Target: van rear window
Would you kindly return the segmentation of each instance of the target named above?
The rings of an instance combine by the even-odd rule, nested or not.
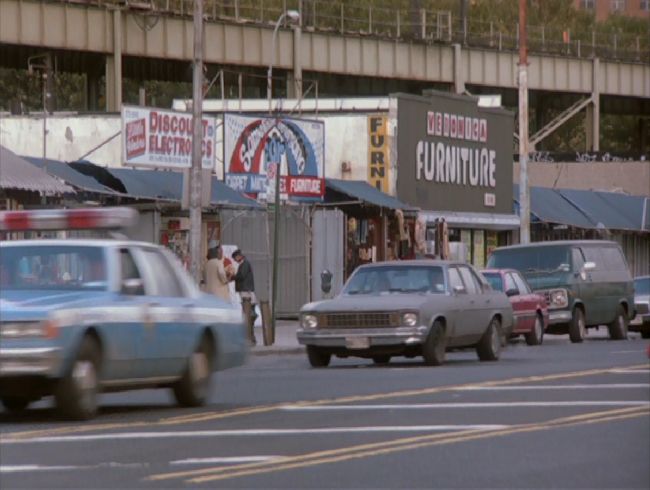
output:
[[[558,247],[545,246],[543,247],[538,247],[507,249],[494,251],[490,257],[487,268],[512,268],[524,272],[551,271],[559,270],[563,267],[570,266],[571,262],[570,255],[570,248],[562,246]]]

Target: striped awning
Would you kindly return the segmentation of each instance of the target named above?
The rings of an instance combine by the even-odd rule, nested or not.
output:
[[[74,189],[51,176],[43,170],[23,159],[4,147],[0,146],[0,189],[9,189],[31,191],[46,195],[75,194]]]

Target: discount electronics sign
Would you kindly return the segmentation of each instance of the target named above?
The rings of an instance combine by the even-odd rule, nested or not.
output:
[[[192,157],[193,119],[191,114],[149,108],[124,106],[122,110],[122,135],[123,161],[124,165],[149,167],[190,168]],[[216,122],[214,118],[202,118],[202,166],[205,170],[214,168],[215,162],[215,148]]]

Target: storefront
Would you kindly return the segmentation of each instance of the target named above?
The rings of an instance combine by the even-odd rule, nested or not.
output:
[[[512,170],[513,114],[503,109],[479,107],[477,98],[433,91],[424,96],[396,94],[391,107],[389,124],[395,128],[392,143],[396,149],[395,188],[398,199],[405,200],[422,210],[417,220],[422,232],[416,233],[419,255],[465,260],[480,268],[484,267],[491,249],[513,242],[512,231],[519,228],[519,218],[513,211]]]

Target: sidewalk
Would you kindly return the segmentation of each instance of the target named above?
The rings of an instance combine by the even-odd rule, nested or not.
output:
[[[254,330],[257,343],[257,345],[250,348],[249,353],[251,355],[294,354],[303,354],[305,351],[305,347],[299,344],[296,335],[296,331],[299,325],[297,320],[277,320],[275,335],[275,341],[273,345],[265,346],[263,343],[263,332],[261,326],[256,326]]]

